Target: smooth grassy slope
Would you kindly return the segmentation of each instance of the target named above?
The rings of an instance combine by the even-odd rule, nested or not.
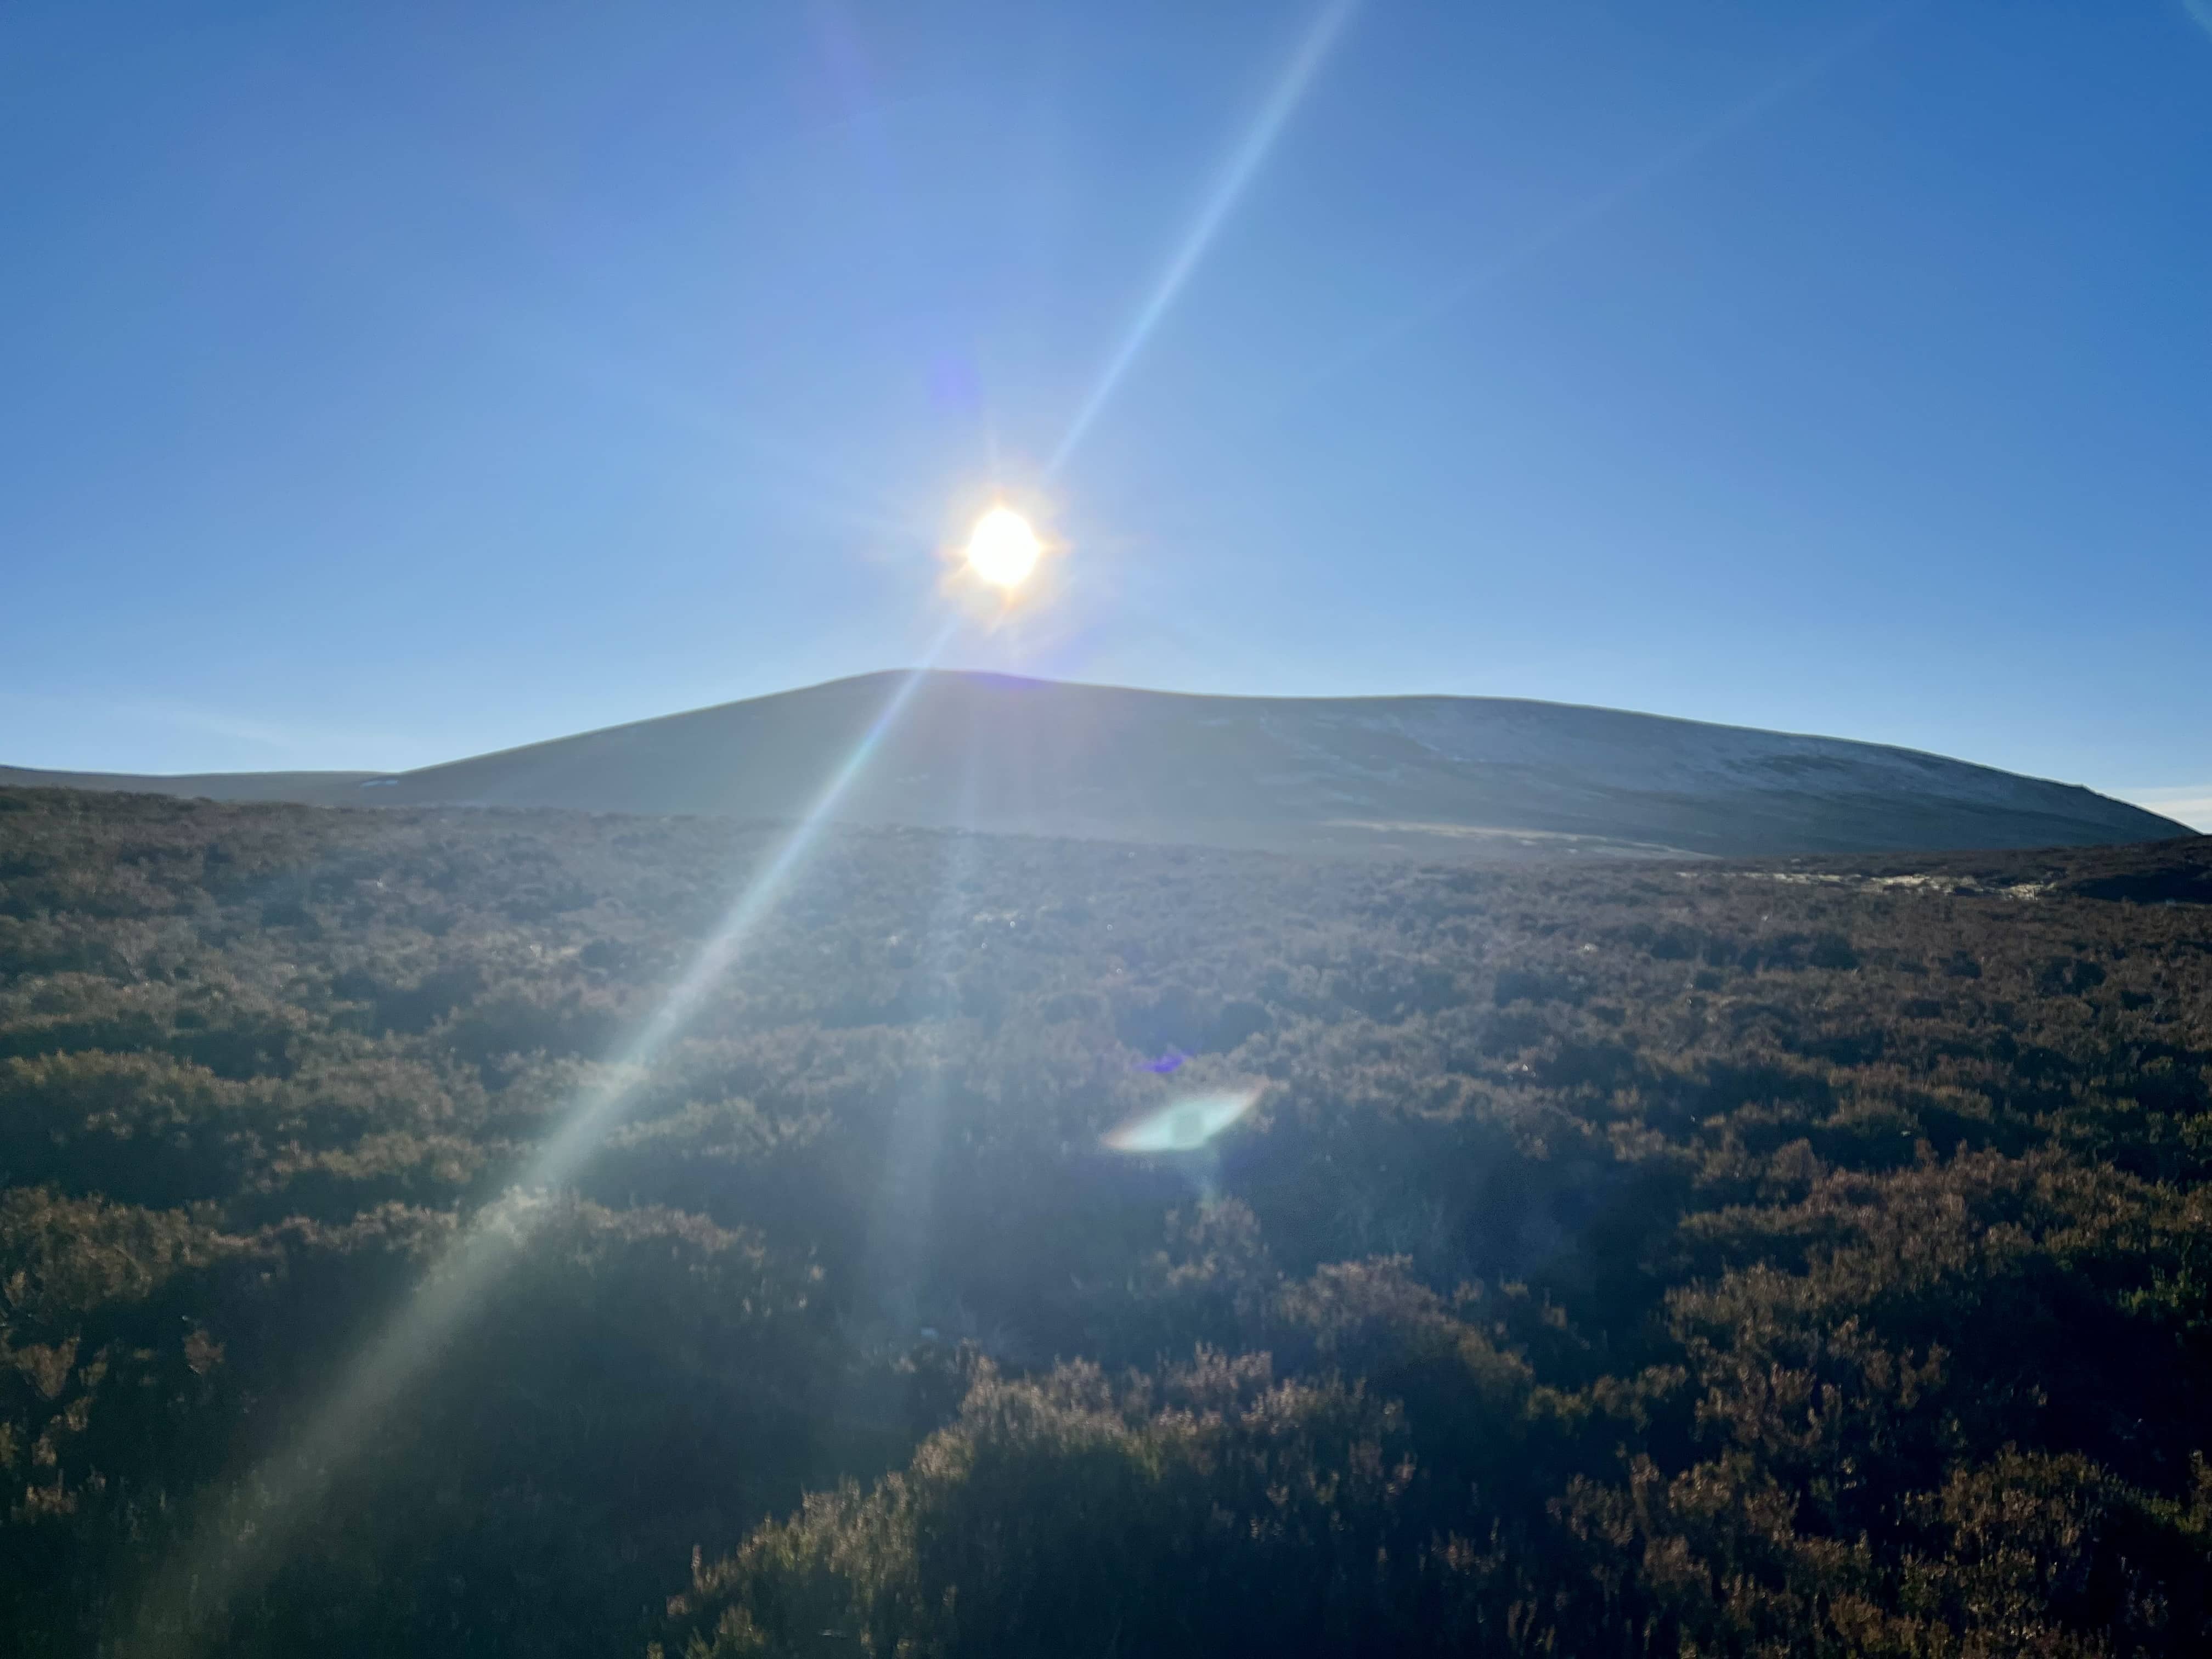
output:
[[[1281,699],[1200,696],[952,672],[928,673],[838,810],[846,821],[1301,851],[1405,852],[1449,858],[1680,852],[1717,855],[2117,844],[2186,835],[2184,825],[2083,789],[1897,748],[1566,705],[1485,698]],[[229,799],[294,799],[322,804],[511,805],[784,819],[802,815],[870,731],[906,677],[882,673],[657,719],[380,778],[334,775],[136,781],[137,786]]]

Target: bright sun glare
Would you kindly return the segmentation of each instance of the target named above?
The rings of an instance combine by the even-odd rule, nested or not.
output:
[[[1008,591],[1017,588],[1032,572],[1041,553],[1039,540],[1026,518],[1003,504],[989,510],[976,522],[965,550],[969,566],[981,580]]]

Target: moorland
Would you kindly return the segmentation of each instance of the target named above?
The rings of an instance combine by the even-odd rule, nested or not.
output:
[[[1342,1653],[2192,1655],[2212,1636],[2212,841],[1984,855],[1446,866],[860,827],[823,834],[665,1041],[635,1046],[783,842],[776,826],[550,811],[352,811],[9,789],[0,803],[0,1618],[14,1653],[906,1655]],[[1101,1136],[1191,1090],[1258,1089],[1252,1112],[1199,1151],[1133,1158]],[[359,1369],[439,1297],[457,1307],[375,1409],[333,1416]],[[557,1184],[527,1180],[585,1098],[621,1103]]]

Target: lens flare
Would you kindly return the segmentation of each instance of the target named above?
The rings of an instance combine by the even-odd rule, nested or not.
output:
[[[1360,0],[1326,0],[1310,22],[1294,56],[1237,146],[1146,300],[1121,338],[1051,459],[1047,474],[1057,475],[1070,459],[1172,305],[1261,166],[1358,5]]]
[[[1128,1153],[1157,1154],[1195,1152],[1248,1114],[1259,1099],[1263,1090],[1253,1087],[1185,1097],[1138,1117],[1105,1135],[1102,1143],[1110,1150]]]
[[[462,1231],[413,1296],[375,1338],[351,1357],[329,1398],[235,1490],[210,1497],[176,1554],[144,1590],[127,1650],[184,1654],[210,1644],[199,1624],[234,1595],[248,1593],[279,1567],[295,1522],[350,1461],[374,1442],[374,1425],[441,1357],[452,1337],[480,1312],[526,1250],[532,1225],[552,1210],[527,1194],[564,1190],[580,1175],[646,1076],[736,963],[934,664],[954,637],[957,621],[947,621],[919,668],[902,681],[802,817],[740,891],[687,969],[598,1080],[580,1093],[513,1183],[516,1197],[488,1206]]]
[[[1033,572],[1042,551],[1039,540],[1029,520],[1011,507],[1000,504],[983,514],[971,532],[965,555],[969,568],[986,583],[1010,591],[1020,586]]]
[[[1845,32],[1814,54],[1683,138],[1627,170],[1607,187],[1571,206],[1463,274],[1431,300],[1364,333],[1308,374],[1299,386],[1308,393],[1450,315],[1486,288],[1610,214],[1732,136],[1765,118],[1772,110],[1866,47],[1923,0],[1902,1]],[[2212,33],[2212,0],[2184,0],[2208,28]]]

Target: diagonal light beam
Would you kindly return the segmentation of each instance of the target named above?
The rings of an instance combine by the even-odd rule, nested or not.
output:
[[[374,1422],[426,1368],[513,1264],[532,1221],[526,1207],[494,1204],[472,1219],[400,1314],[346,1369],[344,1383],[288,1445],[243,1483],[245,1513],[218,1499],[200,1520],[179,1557],[157,1580],[138,1610],[137,1640],[124,1651],[176,1651],[191,1645],[196,1614],[216,1608],[277,1564],[283,1540],[324,1481],[358,1452]],[[957,629],[957,617],[942,629],[921,662],[900,684],[807,811],[734,902],[691,964],[611,1067],[611,1075],[583,1095],[514,1184],[522,1192],[565,1186],[577,1174],[635,1092],[647,1066],[680,1031],[737,960],[750,934],[772,908],[842,798],[866,768]]]
[[[1492,283],[1596,222],[1742,129],[1751,126],[1793,94],[1853,56],[1923,0],[1906,0],[1838,38],[1696,130],[1630,169],[1605,188],[1574,204],[1470,270],[1427,301],[1371,331],[1310,373],[1299,385],[1300,391],[1310,391],[1446,317]],[[2211,9],[2212,0],[2193,0]]]
[[[1155,287],[1125,334],[1048,463],[1047,476],[1057,473],[1074,452],[1191,275],[1277,139],[1358,4],[1360,0],[1326,0],[1308,29],[1294,57],[1239,144]]]
[[[917,1324],[931,1250],[931,1230],[936,1203],[936,1175],[945,1111],[950,1054],[940,1050],[908,1068],[908,1084],[901,1090],[889,1128],[889,1142],[861,1291],[909,1337]],[[951,832],[942,839],[944,860],[939,892],[928,915],[921,964],[926,981],[942,989],[957,984],[956,969],[966,923],[967,880],[976,867],[978,734],[971,718],[963,746],[960,808]],[[951,1008],[927,1016],[947,1028],[960,1017],[957,998]]]

